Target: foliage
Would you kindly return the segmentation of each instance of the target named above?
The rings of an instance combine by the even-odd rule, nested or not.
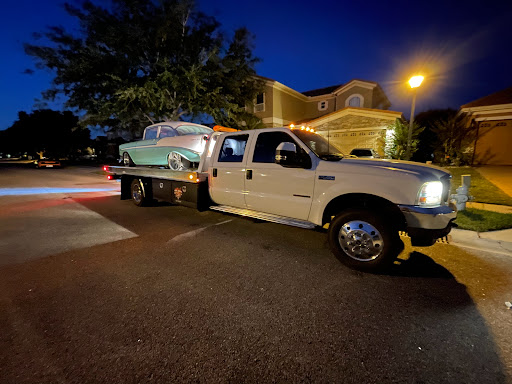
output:
[[[455,221],[459,228],[469,230],[482,232],[512,228],[512,214],[501,213],[489,211],[470,208],[465,209],[467,210],[457,212],[457,220]]]
[[[220,33],[218,21],[197,10],[190,0],[113,0],[107,8],[87,0],[78,7],[65,3],[65,9],[70,15],[79,19],[81,28],[78,36],[59,27],[51,27],[44,35],[47,41],[41,45],[25,44],[25,51],[36,59],[39,67],[53,70],[55,74],[52,87],[43,95],[50,100],[61,93],[68,97],[68,106],[86,112],[82,123],[130,131],[136,134],[146,125],[164,120],[176,120],[182,118],[192,118],[205,113],[211,115],[219,123],[224,125],[237,123],[246,115],[245,104],[252,103],[262,84],[255,76],[254,65],[258,60],[252,56],[251,35],[246,28],[237,29],[230,41]]]
[[[476,129],[469,121],[468,117],[464,114],[457,114],[455,111],[449,115],[433,122],[432,130],[437,137],[435,155],[436,162],[443,165],[452,164],[457,166],[470,163],[472,154],[472,144],[475,138]]]
[[[61,112],[50,110],[37,110],[29,114],[25,112],[19,112],[18,119],[11,127],[4,131],[0,132],[0,150],[4,152],[13,153],[26,153],[30,155],[35,155],[39,152],[43,152],[45,157],[65,157],[74,155],[90,145],[90,130],[78,127],[78,118],[70,111]]]
[[[397,118],[394,123],[388,126],[388,138],[385,149],[386,156],[395,159],[403,160],[406,156],[408,138],[409,124]],[[410,155],[414,154],[417,150],[419,142],[418,137],[424,128],[420,127],[417,123],[413,123]]]
[[[415,121],[420,126],[425,128],[418,137],[419,140],[418,149],[412,158],[415,161],[421,162],[432,161],[434,160],[434,153],[438,145],[437,135],[433,130],[434,126],[434,122],[448,118],[457,112],[452,109],[435,109],[421,112],[415,117]]]

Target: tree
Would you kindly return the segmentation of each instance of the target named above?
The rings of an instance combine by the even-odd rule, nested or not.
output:
[[[77,7],[65,3],[65,9],[70,15],[79,19],[81,28],[80,34],[76,36],[60,27],[52,27],[43,35],[47,40],[45,45],[25,44],[25,52],[34,57],[39,67],[48,68],[56,72],[52,88],[44,93],[45,98],[51,99],[61,93],[68,97],[67,106],[86,112],[81,124],[96,125],[139,133],[144,126],[158,121],[192,118],[205,113],[211,115],[218,123],[237,122],[245,115],[245,105],[252,102],[261,88],[261,83],[255,76],[254,64],[258,61],[252,54],[252,35],[244,28],[238,29],[230,41],[219,31],[220,25],[216,20],[198,11],[190,0],[113,0],[108,9],[87,0]]]
[[[385,155],[393,159],[405,159],[407,147],[408,138],[409,124],[397,118],[394,123],[388,126],[388,136],[385,148]],[[411,148],[410,152],[412,156],[417,150],[419,142],[418,137],[424,128],[419,126],[417,123],[413,123],[412,131]]]
[[[69,111],[62,112],[50,110],[37,110],[29,114],[22,111],[18,113],[18,120],[0,135],[1,150],[12,153],[27,153],[33,155],[43,152],[45,157],[64,157],[76,155],[80,151],[89,146],[90,142],[90,130],[78,127],[78,117]]]
[[[433,131],[437,136],[437,144],[435,153],[436,161],[444,165],[449,164],[461,165],[470,163],[472,152],[472,144],[475,139],[475,127],[469,122],[468,117],[464,114],[459,114],[454,111],[447,117],[433,121]]]

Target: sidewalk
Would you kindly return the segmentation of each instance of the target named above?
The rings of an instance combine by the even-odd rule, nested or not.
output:
[[[449,243],[455,245],[468,248],[492,251],[512,256],[512,229],[496,230],[498,231],[480,232],[453,228],[449,236]],[[479,209],[508,214],[512,214],[512,206],[507,206],[492,204],[473,202],[469,202],[465,205],[469,208]]]
[[[507,255],[512,256],[512,229],[508,229],[488,232],[478,232],[453,228],[448,236],[449,236],[449,244],[472,249],[486,250],[491,252],[495,252]]]

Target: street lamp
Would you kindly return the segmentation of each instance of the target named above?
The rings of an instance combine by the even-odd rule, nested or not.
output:
[[[421,84],[425,77],[418,75],[410,78],[408,82],[413,91],[413,95],[410,121],[408,133],[408,137],[406,153],[406,160],[410,160],[411,154],[411,149],[412,133],[413,127],[416,96],[417,93],[416,90]]]

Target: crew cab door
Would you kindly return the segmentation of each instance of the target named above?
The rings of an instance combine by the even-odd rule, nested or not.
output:
[[[248,155],[249,134],[241,132],[220,136],[217,140],[217,142],[209,170],[209,189],[210,195],[213,201],[218,204],[232,206],[240,208],[245,208],[245,166]]]
[[[288,133],[281,131],[272,131],[268,132],[261,132],[253,136],[251,148],[247,161],[245,184],[246,195],[245,200],[248,209],[280,215],[303,220],[307,220],[312,202],[315,178],[315,171],[311,169],[284,167],[275,163],[276,147],[283,142],[294,143],[298,151],[302,151],[301,145]]]

